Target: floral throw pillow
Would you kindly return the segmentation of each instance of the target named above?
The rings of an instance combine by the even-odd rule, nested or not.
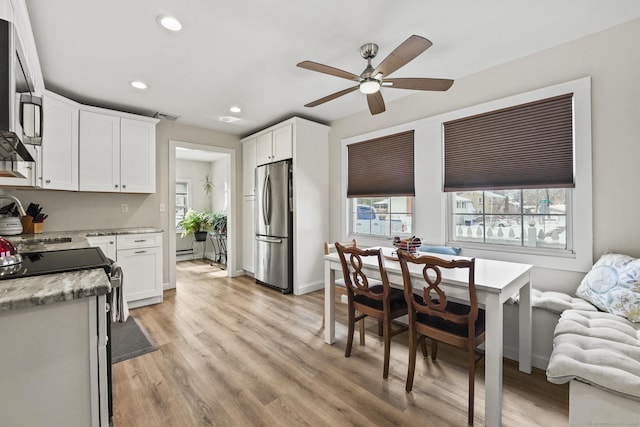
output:
[[[624,317],[633,322],[640,322],[640,259],[633,258],[626,255],[605,252],[593,266],[582,281],[576,292],[577,296],[590,302],[601,310]]]

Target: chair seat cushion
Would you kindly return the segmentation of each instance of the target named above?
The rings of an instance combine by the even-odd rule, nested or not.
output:
[[[406,307],[403,290],[400,289],[390,288],[390,298],[389,305],[392,312]],[[382,300],[375,300],[361,294],[355,294],[354,299],[357,303],[371,307],[379,310],[383,310]],[[381,294],[383,293],[383,285],[370,286],[369,289],[372,293]]]
[[[460,324],[443,319],[437,316],[433,316],[418,312],[416,317],[416,321],[454,334],[463,337],[468,337],[468,324]],[[469,313],[470,307],[464,304],[449,301],[447,304],[447,311],[461,315]],[[475,333],[476,337],[485,332],[485,309],[478,309],[478,317],[475,323]],[[424,304],[424,300],[419,296],[415,295],[416,300],[423,304]]]

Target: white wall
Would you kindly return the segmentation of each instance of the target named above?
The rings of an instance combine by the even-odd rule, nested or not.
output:
[[[635,195],[634,184],[637,180],[637,160],[640,156],[640,146],[637,142],[640,126],[637,114],[640,109],[640,86],[637,82],[637,71],[640,67],[637,42],[640,38],[640,18],[620,26],[456,80],[448,92],[421,92],[388,104],[386,112],[372,117],[367,110],[334,122],[330,134],[330,180],[331,196],[330,239],[344,240],[341,229],[342,175],[341,140],[443,113],[589,76],[592,80],[592,108],[593,252],[596,259],[604,250],[614,250],[640,258],[640,228],[635,225],[640,201]],[[549,289],[558,288],[571,291],[576,288],[583,274],[569,271],[536,268],[533,275],[534,286]],[[545,336],[534,336],[534,342],[550,340],[548,328],[538,328],[533,333]],[[506,324],[517,323],[511,317],[505,316]],[[543,351],[544,345],[539,345],[534,351]],[[429,220],[422,217],[415,221]]]

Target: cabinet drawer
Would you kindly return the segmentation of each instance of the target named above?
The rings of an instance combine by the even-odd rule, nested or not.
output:
[[[130,249],[162,246],[161,234],[157,233],[145,233],[142,234],[117,235],[117,250]]]

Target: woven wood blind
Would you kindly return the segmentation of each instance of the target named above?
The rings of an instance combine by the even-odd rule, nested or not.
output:
[[[528,188],[551,188],[574,187],[573,118],[573,93],[558,96],[444,123],[444,192],[486,189]]]
[[[408,131],[348,145],[348,182],[347,197],[408,196],[415,196],[414,181],[414,130]]]

